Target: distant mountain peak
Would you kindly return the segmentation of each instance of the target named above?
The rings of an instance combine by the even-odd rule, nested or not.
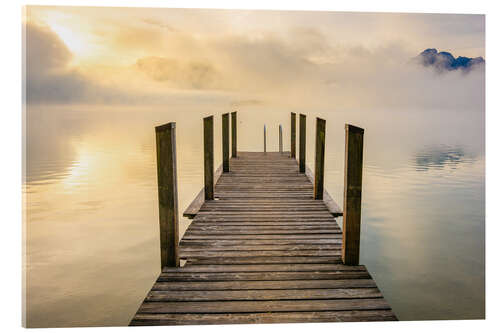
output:
[[[465,71],[469,71],[473,68],[484,64],[485,60],[481,57],[472,58],[460,56],[456,58],[449,52],[442,51],[438,53],[438,50],[434,48],[428,48],[421,52],[414,60],[418,63],[426,67],[433,67],[437,72],[451,71],[460,69]]]

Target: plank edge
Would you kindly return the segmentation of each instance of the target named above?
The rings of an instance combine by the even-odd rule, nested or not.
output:
[[[339,205],[335,202],[326,189],[324,189],[323,196],[323,201],[326,206],[333,217],[338,217],[343,216],[343,214],[342,210]],[[312,184],[314,184],[314,174],[310,168],[309,168],[306,163],[306,171],[305,173],[307,177]]]
[[[183,213],[183,216],[188,218],[189,219],[193,219],[198,213],[205,201],[204,198],[204,188],[202,188],[192,202],[191,202]],[[214,174],[214,182],[216,185],[222,173],[222,164],[220,164]]]

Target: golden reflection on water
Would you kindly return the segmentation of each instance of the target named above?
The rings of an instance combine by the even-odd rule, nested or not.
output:
[[[210,114],[215,115],[215,163],[217,168],[221,159],[221,110],[205,110],[121,109],[28,107],[27,131],[27,171],[24,188],[26,207],[24,212],[26,227],[27,316],[29,327],[127,325],[159,273],[159,249],[154,126],[171,121],[177,121],[179,204],[181,214],[202,187],[202,118]],[[326,189],[342,205],[344,122],[351,122],[366,128],[361,261],[366,264],[400,319],[475,318],[484,316],[484,117],[473,112],[456,117],[424,111],[414,112],[372,113],[363,112],[335,113],[294,110],[308,114],[307,160],[311,168],[314,154],[314,115],[327,119]],[[278,124],[284,124],[284,150],[289,150],[289,110],[266,110],[254,108],[238,112],[238,150],[262,151],[262,128],[265,123],[268,129],[267,147],[270,152],[278,150]],[[190,222],[181,217],[181,234]],[[466,298],[467,302],[456,302],[459,297]]]

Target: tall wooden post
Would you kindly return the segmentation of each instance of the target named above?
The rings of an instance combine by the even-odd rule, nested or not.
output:
[[[283,149],[282,132],[282,126],[280,123],[279,128],[279,152],[282,153],[283,153]]]
[[[324,169],[325,147],[325,140],[326,122],[324,119],[316,118],[316,134],[315,157],[315,167],[314,190],[314,198],[317,200],[323,200],[324,182]]]
[[[231,131],[232,151],[232,156],[233,158],[237,157],[237,113],[236,111],[231,113]]]
[[[264,153],[266,153],[266,125],[264,125]]]
[[[229,113],[226,113],[222,115],[222,142],[223,168],[223,172],[229,172]]]
[[[299,124],[300,128],[299,139],[299,172],[301,173],[305,173],[305,169],[306,147],[306,116],[302,114],[300,114]]]
[[[205,200],[214,200],[214,169],[213,138],[214,134],[213,125],[213,115],[208,117],[204,118],[204,184]]]
[[[291,158],[296,158],[296,114],[292,112],[291,115]]]
[[[180,267],[178,244],[179,239],[178,228],[178,204],[177,181],[176,158],[176,142],[175,121],[155,128],[156,138],[157,166],[158,189],[159,207],[160,241],[161,257],[161,268],[168,267]]]
[[[344,198],[343,221],[343,236],[342,259],[345,265],[359,265],[360,240],[361,204],[362,180],[363,148],[363,141],[364,129],[352,125],[346,124],[345,129],[345,153]]]

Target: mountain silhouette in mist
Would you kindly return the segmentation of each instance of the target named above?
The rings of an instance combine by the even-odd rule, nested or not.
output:
[[[422,52],[416,57],[414,59],[416,62],[426,67],[433,67],[437,72],[451,71],[460,69],[464,71],[468,71],[474,68],[484,65],[485,61],[482,57],[478,57],[472,58],[460,56],[456,58],[449,52],[439,52],[434,48],[428,48]]]

